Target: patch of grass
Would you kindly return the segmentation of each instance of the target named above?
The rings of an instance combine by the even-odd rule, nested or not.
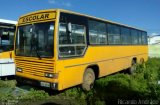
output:
[[[24,101],[22,100],[27,101],[32,101],[43,100],[49,98],[48,92],[47,94],[45,91],[41,90],[35,90],[32,88],[28,93],[24,93],[24,94],[18,97],[18,99]]]
[[[16,81],[14,80],[7,80],[9,81],[5,80],[7,81],[1,80],[0,81],[0,88],[3,87],[3,88],[6,87],[14,88],[16,85]]]
[[[22,92],[21,95],[17,96],[14,94],[13,95],[13,90],[7,92],[2,94],[0,94],[0,102],[1,102],[0,104],[8,105],[8,104],[12,103],[12,105],[18,105],[16,104],[21,105],[23,104],[24,105],[29,105],[30,102],[32,104],[34,102],[39,102],[39,101],[48,99],[49,97],[48,93],[44,92],[46,91],[41,90],[37,90],[31,89],[30,91],[26,93]]]
[[[160,80],[160,59],[158,58],[151,58],[145,63],[145,67],[144,65],[137,65],[137,68],[134,74],[132,75],[127,74],[119,73],[102,78],[97,80],[95,83],[94,89],[88,92],[83,91],[80,87],[75,87],[64,91],[58,94],[59,95],[49,96],[45,91],[32,89],[28,92],[27,93],[23,93],[20,95],[16,97],[9,90],[8,92],[4,94],[0,94],[0,101],[6,102],[8,100],[13,99],[21,101],[24,100],[28,102],[34,102],[42,100],[53,100],[63,104],[67,102],[71,105],[87,105],[85,104],[92,105],[105,105],[105,104],[109,105],[113,104],[116,105],[118,102],[118,100],[140,100],[138,99],[145,100],[147,99],[152,100],[158,100],[160,103],[160,85],[158,85],[157,81]],[[0,79],[0,87],[15,87],[14,82],[8,83],[5,81],[1,81]]]
[[[133,75],[123,74],[118,73],[113,75],[107,76],[96,81],[94,88],[94,89],[88,92],[84,92],[79,88],[74,88],[67,90],[64,92],[66,97],[73,97],[86,100],[87,104],[94,105],[97,103],[102,105],[106,104],[110,105],[111,104],[117,104],[118,102],[118,100],[137,100],[141,99],[143,100],[148,99],[159,100],[160,102],[160,87],[157,83],[157,82],[160,78],[160,59],[158,58],[151,58],[146,62],[145,66],[143,65],[139,65],[138,64],[137,69]]]

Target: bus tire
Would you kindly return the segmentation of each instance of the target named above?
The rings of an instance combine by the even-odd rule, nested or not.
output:
[[[82,89],[86,91],[88,91],[92,89],[94,85],[95,78],[95,74],[92,68],[87,68],[85,72],[84,73],[83,78]]]
[[[16,79],[16,86],[19,87],[23,86],[24,84],[23,85],[22,81]]]
[[[128,72],[130,73],[128,74],[133,74],[135,72],[136,68],[136,61],[134,60],[132,60],[131,67],[130,67]]]

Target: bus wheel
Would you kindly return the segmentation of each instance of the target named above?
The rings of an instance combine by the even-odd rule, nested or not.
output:
[[[130,68],[129,69],[129,74],[133,74],[135,72],[136,68],[136,61],[134,60],[132,60],[132,63]]]
[[[144,59],[142,57],[140,60],[140,64],[144,65],[142,64],[144,64]]]
[[[83,81],[82,86],[83,90],[88,91],[92,89],[94,84],[95,78],[95,74],[91,68],[87,68],[87,69],[84,74],[83,79]]]
[[[16,86],[19,87],[23,86],[24,85],[22,81],[17,79],[16,77]]]

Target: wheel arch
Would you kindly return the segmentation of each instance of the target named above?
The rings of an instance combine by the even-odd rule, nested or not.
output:
[[[136,64],[137,62],[137,57],[133,57],[131,61],[132,64],[133,62],[134,60]]]
[[[98,79],[99,75],[100,72],[98,71],[100,70],[98,64],[91,64],[93,65],[88,65],[85,70],[86,72],[87,68],[91,68],[93,71],[95,75],[95,79]]]

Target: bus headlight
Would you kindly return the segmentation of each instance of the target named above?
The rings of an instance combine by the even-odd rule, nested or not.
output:
[[[44,73],[44,76],[50,78],[58,78],[58,74],[52,73]]]
[[[18,72],[22,72],[22,68],[18,68],[17,66],[16,71]]]

